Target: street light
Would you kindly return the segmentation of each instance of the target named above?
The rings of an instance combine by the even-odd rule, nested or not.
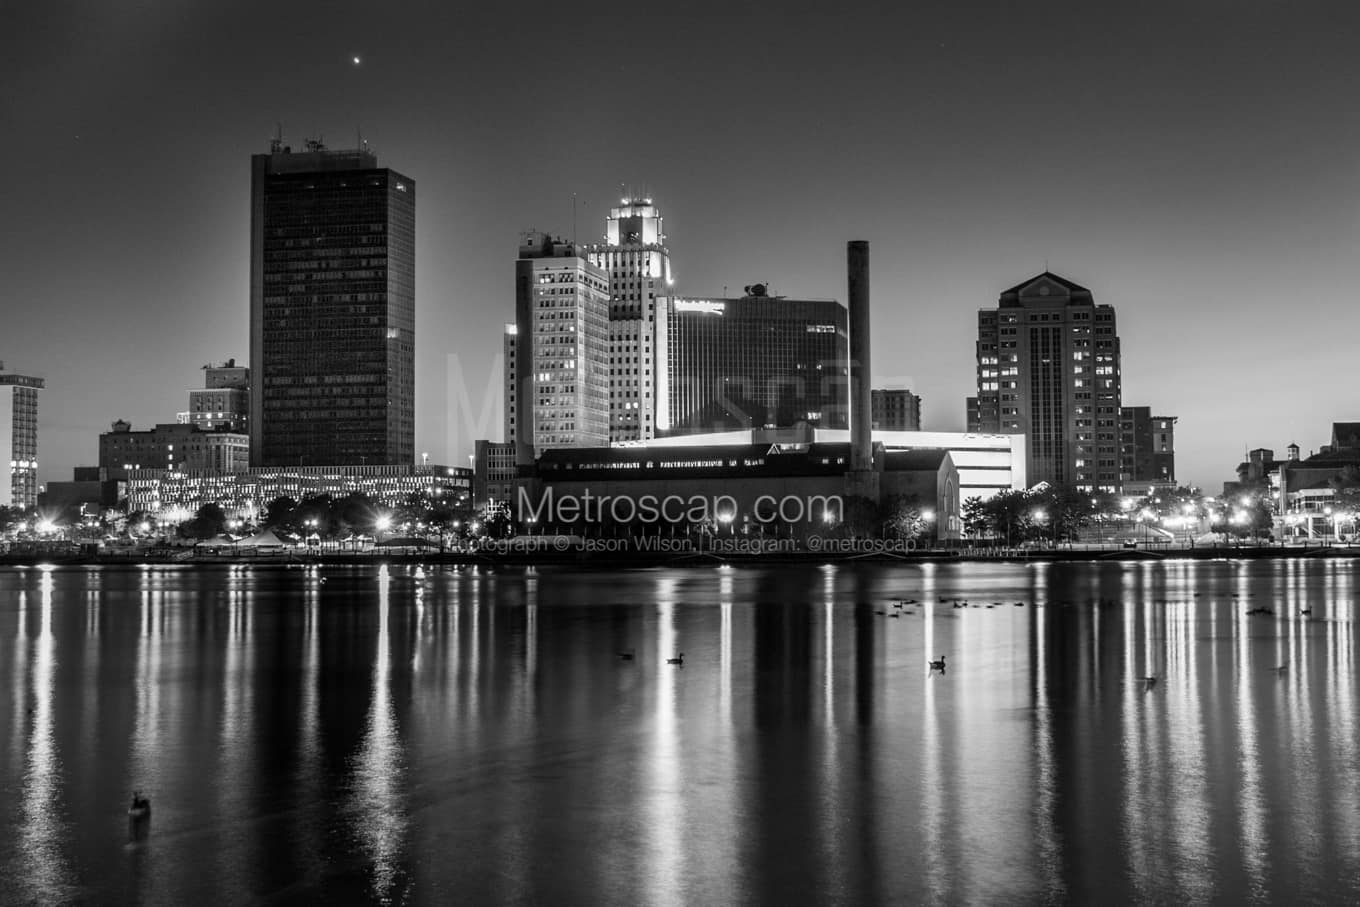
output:
[[[1043,531],[1042,527],[1047,520],[1048,514],[1043,508],[1035,508],[1032,512],[1032,518],[1039,527],[1039,541],[1043,541],[1042,533]]]

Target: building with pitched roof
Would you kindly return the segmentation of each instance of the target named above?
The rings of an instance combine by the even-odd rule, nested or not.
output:
[[[979,310],[976,355],[977,396],[967,399],[968,432],[1020,434],[1026,437],[1026,472],[1031,482],[1045,482],[1089,492],[1118,492],[1120,488],[1120,412],[1121,404],[1120,345],[1113,306],[1096,304],[1090,290],[1047,270],[1001,293],[996,308]]]

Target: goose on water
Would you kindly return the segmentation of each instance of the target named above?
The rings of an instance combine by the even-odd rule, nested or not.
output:
[[[676,657],[667,659],[667,664],[676,665],[683,665],[683,660],[684,658],[683,653],[678,653]]]

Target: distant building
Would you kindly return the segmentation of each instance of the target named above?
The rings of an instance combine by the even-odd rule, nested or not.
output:
[[[176,518],[186,518],[206,504],[218,504],[230,516],[253,519],[278,497],[288,497],[297,501],[326,494],[337,498],[358,492],[385,506],[398,507],[413,494],[447,501],[453,507],[465,507],[470,503],[472,473],[471,469],[434,465],[409,465],[393,464],[371,466],[281,467],[252,468],[244,471],[143,469],[130,472],[125,486],[129,512],[142,511],[152,514],[172,513]]]
[[[297,154],[275,140],[270,153],[252,156],[250,362],[251,463],[256,465],[407,464],[414,460],[414,365],[415,183],[407,176],[379,166],[377,156],[366,148],[335,152],[312,140]]]
[[[1042,481],[1087,492],[1120,491],[1120,417],[1121,399],[1120,346],[1113,307],[1095,304],[1090,290],[1046,271],[1001,293],[997,309],[983,309],[978,312],[977,396],[968,400],[969,432],[1024,434],[1027,444],[1027,473],[1032,483]]]
[[[611,441],[627,441],[651,438],[655,435],[656,377],[660,366],[655,347],[660,324],[656,309],[657,297],[668,293],[673,282],[662,216],[651,198],[625,197],[607,215],[604,242],[583,247],[590,262],[603,270],[608,281],[609,309],[608,349],[609,365],[609,429]]]
[[[816,428],[847,428],[849,423],[848,346],[847,310],[835,300],[801,300],[769,296],[764,285],[753,285],[742,298],[692,298],[666,297],[658,298],[656,424],[658,437],[806,424]]]
[[[574,245],[535,231],[525,234],[516,263],[516,323],[513,364],[507,362],[507,381],[512,375],[518,382],[511,396],[517,419],[514,434],[521,462],[526,462],[542,451],[560,447],[589,447],[609,444],[609,313],[608,278],[603,270],[579,255]]]
[[[475,444],[472,501],[473,508],[480,511],[493,507],[508,507],[514,494],[515,482],[518,473],[514,443],[508,442],[499,443],[486,440],[477,440]]]
[[[102,478],[113,480],[125,479],[134,470],[218,470],[224,472],[239,472],[249,467],[249,437],[242,432],[209,430],[191,423],[159,424],[148,430],[134,431],[130,422],[120,420],[113,423],[110,431],[99,435],[99,466]]]
[[[0,480],[0,505],[27,510],[37,504],[38,437],[38,403],[37,392],[45,386],[42,378],[21,375],[4,370],[4,363],[0,361],[0,456],[6,465]]]
[[[220,365],[204,365],[204,387],[189,390],[189,410],[178,414],[178,421],[208,429],[217,429],[249,434],[249,389],[250,373],[248,368],[237,365],[233,358]]]
[[[1174,427],[1178,417],[1153,415],[1149,406],[1123,406],[1120,411],[1121,483],[1142,483],[1175,484]]]
[[[1332,427],[1331,443],[1302,459],[1297,445],[1290,444],[1286,461],[1272,461],[1273,492],[1279,509],[1288,526],[1311,537],[1360,533],[1360,422],[1335,422]]]
[[[956,432],[901,432],[873,431],[870,441],[888,454],[906,451],[947,451],[958,473],[958,488],[962,501],[975,497],[986,499],[1004,491],[1021,490],[1029,487],[1025,470],[1024,437],[1016,435],[995,434],[985,435]],[[805,425],[793,429],[732,431],[719,433],[673,436],[619,445],[623,447],[639,447],[659,452],[695,447],[743,446],[755,443],[770,445],[844,444],[850,442],[851,434],[848,430],[811,429]]]
[[[599,532],[602,524],[630,525],[643,536],[664,530],[686,532],[709,530],[745,538],[821,532],[846,518],[845,476],[851,460],[851,443],[843,442],[795,444],[759,443],[654,447],[647,443],[599,449],[548,450],[533,466],[534,478],[516,498],[511,515],[522,521],[533,520],[546,528],[579,532]],[[962,531],[957,468],[947,450],[887,451],[879,450],[875,458],[884,499],[900,496],[917,499],[934,517],[934,534],[941,539],[956,539]],[[553,502],[589,500],[613,502],[596,513],[575,507],[565,518]],[[703,514],[692,509],[695,500],[715,505]],[[656,509],[656,519],[648,520],[648,499]]]
[[[1248,452],[1246,459],[1236,467],[1237,481],[1224,482],[1223,493],[1224,497],[1250,493],[1267,492],[1278,478],[1278,469],[1281,462],[1276,460],[1272,449],[1258,448]]]
[[[874,389],[871,396],[873,431],[920,431],[920,398],[909,390],[898,388]]]

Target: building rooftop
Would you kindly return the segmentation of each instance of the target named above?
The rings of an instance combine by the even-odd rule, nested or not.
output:
[[[1360,448],[1360,422],[1333,422],[1332,448]]]
[[[1090,290],[1047,270],[1000,293],[1000,303],[1004,306],[1019,306],[1021,297],[1030,298],[1052,295],[1050,287],[1055,286],[1064,292],[1057,297],[1070,296],[1070,302],[1093,302],[1093,296]]]

